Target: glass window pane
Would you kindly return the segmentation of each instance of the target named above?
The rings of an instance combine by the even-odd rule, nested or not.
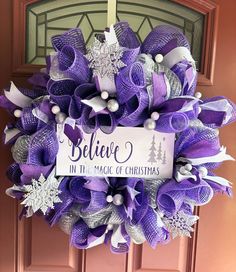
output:
[[[89,0],[46,0],[44,1],[40,1],[27,7],[27,21],[26,28],[27,26],[26,45],[26,63],[37,64],[45,64],[45,59],[43,58],[53,50],[51,44],[51,38],[52,36],[63,32],[71,28],[80,27],[83,31],[85,40],[88,45],[91,41],[94,34],[103,31],[106,26],[107,14],[107,0],[95,0],[97,1]]]
[[[204,24],[204,16],[200,13],[168,0],[134,0],[117,0],[117,21],[128,21],[132,28],[136,33],[140,41],[143,41],[149,32],[155,27],[159,25],[167,24],[175,26],[179,28],[186,36],[191,46],[193,56],[196,61],[197,68],[201,67],[200,66]]]

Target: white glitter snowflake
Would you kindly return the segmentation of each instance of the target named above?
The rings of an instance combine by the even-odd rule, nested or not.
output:
[[[190,233],[193,232],[194,228],[193,230],[192,225],[194,225],[199,218],[198,216],[187,214],[182,211],[178,212],[173,216],[171,217],[164,217],[163,220],[168,230],[172,233],[172,237],[174,238],[178,236],[186,236],[191,237]]]
[[[102,43],[97,39],[95,37],[95,40],[91,47],[88,48],[88,52],[86,56],[89,62],[89,67],[93,69],[93,74],[96,76],[100,75],[101,79],[102,78],[106,76],[112,79],[113,79],[114,74],[118,74],[119,70],[120,69],[126,65],[122,62],[121,58],[123,55],[123,48],[121,48],[117,42],[112,44],[108,44],[107,41],[106,41]]]
[[[40,210],[45,214],[49,207],[50,208],[54,209],[54,203],[57,203],[62,202],[58,196],[60,192],[58,188],[60,182],[56,179],[54,175],[50,175],[46,180],[42,173],[40,177],[38,180],[34,179],[32,179],[32,184],[30,185],[24,185],[23,187],[25,194],[24,196],[25,200],[20,204],[23,204],[31,209],[32,209],[33,213],[34,213],[39,210]]]

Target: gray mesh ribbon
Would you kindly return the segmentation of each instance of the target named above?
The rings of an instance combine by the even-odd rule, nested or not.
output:
[[[81,218],[85,221],[89,228],[94,228],[102,225],[113,224],[120,224],[124,221],[123,220],[118,213],[117,210],[114,205],[111,204],[104,208],[99,211],[95,212],[84,212],[80,211],[79,214]]]
[[[127,223],[125,224],[125,228],[128,234],[131,238],[134,243],[137,244],[141,244],[145,242],[146,240],[146,239],[143,232],[142,227],[139,225],[131,225]]]
[[[15,143],[11,150],[12,152],[13,159],[18,163],[26,163],[27,161],[28,155],[28,151],[30,144],[31,137],[28,135],[23,135],[18,138]]]

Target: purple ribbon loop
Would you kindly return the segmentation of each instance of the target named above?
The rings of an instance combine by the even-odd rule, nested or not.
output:
[[[188,48],[190,51],[190,47],[186,37],[184,35],[178,28],[171,26],[161,25],[156,27],[148,34],[148,35],[145,39],[143,43],[142,42],[141,51],[142,53],[151,54],[154,59],[157,54],[161,54],[164,56],[168,53],[173,49],[180,46]]]
[[[156,130],[161,132],[168,133],[178,133],[186,129],[189,125],[189,119],[185,113],[177,112],[173,113],[169,113],[160,115],[160,117],[156,122]]]
[[[49,223],[52,226],[58,223],[58,222],[63,214],[67,213],[71,209],[74,202],[76,202],[76,201],[73,196],[72,196],[68,190],[68,178],[64,178],[60,184],[59,187],[59,189],[61,192],[59,196],[62,202],[56,203],[54,209],[50,209],[49,213],[46,215],[46,219]]]
[[[205,125],[210,127],[213,128],[217,128],[222,127],[235,121],[236,119],[236,105],[231,101],[230,100],[223,96],[217,96],[212,98],[204,100],[202,104],[200,105],[201,109],[201,112],[198,117]]]
[[[38,179],[42,173],[44,177],[47,177],[50,173],[52,170],[54,166],[54,164],[44,165],[38,165],[32,164],[26,163],[28,164],[20,164],[20,169],[22,173],[21,178],[22,185],[23,184],[28,184],[32,183],[32,179],[34,178],[34,179],[38,180]]]
[[[68,109],[70,104],[71,98],[72,94],[73,95],[76,88],[76,84],[73,80],[69,80],[55,81],[50,80],[48,83],[48,88],[51,99],[59,106],[62,112],[67,113],[68,113]]]
[[[91,76],[91,72],[88,66],[88,62],[87,60],[80,51],[76,49],[71,46],[67,45],[62,48],[58,55],[59,69],[64,72],[66,72],[69,76],[75,80],[77,84],[81,84],[84,83],[89,82]]]
[[[91,197],[90,202],[88,202],[88,205],[83,207],[81,210],[83,212],[95,212],[99,211],[103,208],[107,206],[106,195],[104,192],[94,191],[90,191]]]
[[[52,44],[55,50],[60,52],[65,45],[69,45],[80,51],[83,54],[87,53],[86,52],[86,48],[84,38],[82,32],[79,28],[75,28],[77,29],[71,29],[61,35],[56,35],[52,37]]]
[[[196,71],[192,66],[187,60],[184,60],[174,65],[171,69],[178,77],[182,85],[183,89],[183,95],[189,95],[193,96],[196,88],[197,82],[197,77],[198,75]]]
[[[180,135],[175,144],[175,154],[176,158],[178,157],[199,158],[209,156],[213,156],[219,153],[220,148],[220,144],[218,136],[215,130],[209,129],[203,128],[205,129],[199,128],[189,128]]]
[[[21,180],[20,178],[22,174],[22,171],[21,171],[18,163],[14,163],[10,165],[7,170],[6,174],[9,180],[15,184],[18,185],[23,185]]]
[[[119,123],[120,124],[124,126],[137,126],[143,124],[143,123],[148,117],[148,110],[149,100],[148,95],[146,91],[142,90],[136,94],[131,98],[124,104],[124,111]]]
[[[53,126],[47,125],[41,129],[31,136],[30,147],[29,145],[28,153],[27,164],[30,164],[40,166],[45,166],[56,163],[55,162],[56,157],[58,150],[58,141],[57,137],[56,132]]]
[[[167,84],[164,73],[162,73],[158,74],[154,72],[152,75],[152,98],[150,102],[150,108],[151,110],[156,108],[157,107],[163,102],[167,99],[164,98],[167,96]]]
[[[121,59],[127,66],[135,62],[136,59],[140,52],[140,47],[139,47],[132,49],[128,49],[128,48],[124,50],[123,54]]]
[[[121,70],[119,74],[116,78],[117,95],[118,101],[122,104],[129,100],[130,98],[145,88],[146,84],[145,73],[142,64],[139,62],[134,62],[134,63],[127,67]]]
[[[42,88],[42,92],[44,89],[45,94],[47,93],[46,89],[47,83],[50,78],[48,74],[44,73],[36,73],[32,75],[28,80],[28,82],[34,86],[37,86]]]
[[[118,121],[114,113],[108,112],[109,111],[103,112],[103,111],[95,113],[91,107],[85,106],[82,113],[81,120],[82,127],[84,132],[89,134],[95,132],[99,127],[104,133],[108,134],[112,133],[117,125],[118,125]]]
[[[172,179],[166,181],[159,189],[157,193],[157,204],[161,211],[164,212],[168,217],[178,212],[181,207],[184,203],[189,201],[195,205],[199,205],[198,206],[206,204],[210,201],[213,196],[213,192],[212,188],[208,184],[208,183],[203,180],[198,180],[198,182],[192,182],[189,180],[184,180],[180,183],[176,182],[176,181]]]
[[[99,93],[96,89],[94,84],[92,83],[86,83],[82,84],[75,89],[74,94],[71,98],[70,104],[69,107],[69,116],[74,119],[78,120],[80,118],[83,111],[84,105],[81,101],[81,100],[86,99],[90,99],[99,94]]]
[[[103,225],[93,229],[89,229],[89,228],[85,222],[81,219],[79,221],[74,224],[71,235],[71,244],[78,248],[83,249],[87,248],[89,245],[91,243],[95,241],[99,238],[105,234],[106,229],[106,225]]]
[[[158,218],[158,214],[149,206],[146,214],[143,218],[141,222],[141,226],[146,239],[152,248],[155,248],[157,244],[167,242],[169,238],[169,234],[167,230],[163,227],[165,226],[157,223],[161,220]]]
[[[90,202],[91,196],[90,192],[84,185],[86,184],[87,180],[83,177],[72,177],[70,180],[68,177],[68,184],[67,186],[71,195],[72,195],[76,202],[77,202],[80,204],[85,204]]]
[[[139,47],[140,44],[136,35],[131,28],[130,28],[128,23],[126,22],[119,22],[114,25],[114,29],[120,46],[132,49]]]

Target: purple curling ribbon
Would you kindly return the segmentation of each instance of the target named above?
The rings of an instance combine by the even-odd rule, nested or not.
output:
[[[124,111],[122,116],[120,120],[119,119],[119,124],[123,125],[124,126],[137,126],[143,124],[143,123],[148,117],[148,112],[149,98],[147,92],[144,90],[142,90],[129,99],[124,105]]]
[[[121,58],[122,62],[126,64],[127,66],[135,62],[138,55],[139,55],[140,51],[140,47],[136,47],[138,48],[130,49],[126,48],[123,53],[123,54]]]
[[[227,186],[214,182],[208,178],[206,176],[205,181],[211,186],[212,190],[213,188],[214,194],[221,193],[225,194],[230,197],[234,196],[233,195],[233,192],[231,187]],[[216,176],[212,173],[209,173],[210,176]]]
[[[94,178],[94,182],[92,186],[88,189],[86,186],[87,182],[93,180],[93,178],[86,178],[83,177],[79,178],[73,178],[70,180],[69,187],[70,192],[74,197],[81,205],[81,210],[83,213],[86,212],[97,212],[106,207],[108,204],[106,200],[106,192],[101,189],[105,186],[104,185],[108,187],[108,186],[105,180]],[[94,184],[97,182],[98,180],[98,184]]]
[[[173,49],[177,47],[185,47],[190,50],[189,44],[186,37],[184,35],[178,28],[172,26],[168,26],[162,25],[154,28],[148,35],[145,39],[143,43],[142,42],[141,51],[142,53],[151,54],[154,58],[157,54],[161,54],[164,56],[168,53]]]
[[[233,102],[226,98],[222,96],[219,96],[204,100],[200,105],[201,111],[198,117],[204,124],[205,125],[213,128],[217,128],[222,127],[235,121],[236,119],[236,106]]]
[[[114,25],[114,29],[116,34],[119,45],[123,47],[132,49],[137,48],[141,45],[140,44],[136,35],[131,28],[130,28],[128,23],[126,22],[119,22]]]
[[[167,100],[158,106],[155,110],[160,114],[160,118],[156,121],[156,130],[159,131],[169,133],[174,133],[184,131],[189,125],[189,121],[193,119],[197,118],[197,111],[198,101],[193,98],[182,96],[184,97],[178,97]]]
[[[161,244],[168,242],[169,238],[170,238],[169,233],[162,222],[157,213],[149,206],[147,212],[141,221],[141,226],[146,239],[152,248],[156,248],[157,244],[163,243]]]
[[[79,28],[75,28],[77,29],[71,29],[61,35],[56,35],[52,37],[52,44],[55,50],[57,51],[61,51],[64,46],[68,45],[78,50],[83,54],[87,53],[86,52],[86,48],[84,38],[82,32]]]
[[[27,107],[22,110],[22,114],[20,119],[17,121],[16,126],[19,130],[25,134],[31,134],[37,131],[41,128],[43,127],[44,123],[32,114],[33,107]]]
[[[166,100],[166,96],[168,95],[168,87],[170,87],[171,86],[167,86],[167,81],[166,77],[163,72],[159,74],[154,72],[152,75],[152,95],[153,96],[149,97],[150,103],[149,107],[151,110],[157,107],[163,102]]]
[[[55,159],[58,151],[58,141],[55,129],[51,126],[49,125],[44,127],[38,131],[32,136],[29,147],[28,152],[27,164],[40,165],[49,165],[55,163]]]
[[[48,85],[48,90],[51,98],[60,108],[62,112],[67,113],[68,113],[68,109],[70,104],[71,99],[71,95],[72,97],[77,86],[75,82],[72,80],[67,80],[57,81],[49,80]]]
[[[57,224],[60,219],[65,213],[69,211],[73,204],[76,201],[70,193],[68,189],[68,178],[64,178],[61,182],[59,186],[59,189],[61,192],[59,196],[62,202],[55,203],[55,205],[54,209],[50,209],[46,216],[46,219],[48,223],[52,226],[56,224]]]
[[[146,84],[145,73],[142,65],[140,62],[136,62],[121,70],[119,74],[116,78],[117,96],[119,102],[122,104],[129,100],[130,98],[145,88]]]
[[[184,60],[174,65],[171,69],[178,77],[179,78],[183,88],[183,95],[189,95],[193,96],[196,88],[197,82],[197,72],[187,60]]]
[[[55,116],[51,113],[52,104],[48,99],[44,98],[45,99],[42,98],[41,100],[33,102],[30,107],[23,108],[21,116],[18,120],[16,124],[16,126],[22,133],[30,135],[36,132],[45,126],[46,126],[47,123],[52,122],[55,120]]]
[[[169,113],[160,115],[160,118],[157,120],[156,125],[156,130],[161,132],[168,133],[177,133],[182,131],[186,129],[189,125],[189,120],[188,116],[184,113],[178,112],[174,112],[176,113]]]
[[[7,99],[5,95],[1,95],[0,98],[0,107],[5,109],[12,113],[13,114],[15,110],[19,108],[19,107]]]
[[[179,157],[198,158],[209,156],[213,156],[219,153],[220,149],[220,145],[219,138],[216,131],[215,131],[211,129],[201,128],[197,128],[193,127],[188,129],[182,133],[181,134],[176,141],[175,146],[175,157],[177,158]]]
[[[111,251],[115,253],[124,253],[128,251],[130,243],[130,239],[123,225],[119,226],[115,226],[114,229],[106,233],[106,225],[102,225],[92,229],[89,228],[85,222],[81,219],[75,223],[72,229],[71,238],[71,244],[81,249],[89,248],[102,243],[106,242],[107,238],[109,237],[111,241]]]
[[[104,235],[106,230],[106,226],[104,225],[93,229],[89,229],[89,228],[85,222],[81,219],[79,221],[74,224],[71,235],[71,244],[78,248],[82,249],[89,248],[90,244],[100,238],[102,238],[100,244],[104,242],[103,234]]]
[[[81,118],[81,123],[83,130],[84,131],[89,134],[95,132],[99,127],[104,133],[108,134],[112,133],[117,125],[118,125],[118,121],[115,114],[110,112],[108,112],[108,110],[95,113],[92,108],[88,106],[84,106]]]
[[[9,166],[6,173],[7,176],[10,181],[17,185],[23,185],[20,176],[21,178],[22,172],[20,169],[19,164],[14,162],[14,163]]]
[[[28,147],[22,146],[23,149],[27,148],[27,158],[25,163],[21,163],[19,166],[22,173],[21,178],[21,183],[27,183],[31,182],[32,178],[38,179],[42,173],[46,178],[54,166],[56,157],[58,150],[58,142],[56,133],[54,127],[49,125],[46,125],[31,136],[30,137],[30,142]]]
[[[46,89],[47,83],[50,78],[48,74],[44,73],[36,73],[32,75],[28,80],[29,83],[36,87],[41,87],[41,90],[44,91],[45,96],[47,94],[47,90]]]
[[[207,204],[211,200],[213,196],[213,190],[206,181],[202,180],[198,180],[197,182],[193,181],[193,182],[189,179],[183,181],[179,183],[172,179],[165,182],[159,189],[157,193],[157,199],[156,197],[157,204],[159,208],[162,212],[168,216],[172,215],[179,211],[184,202],[188,203],[189,202],[195,205],[199,206]]]
[[[111,245],[110,247],[112,252],[115,253],[127,253],[129,250],[131,240],[129,236],[126,231],[124,224],[117,226],[116,227],[113,231],[112,234],[110,232],[111,238]]]
[[[22,173],[21,178],[22,185],[23,184],[30,184],[32,183],[32,179],[34,179],[38,180],[41,174],[43,174],[44,177],[48,177],[54,166],[54,163],[53,163],[46,165],[38,165],[26,163],[27,164],[20,164],[19,166]]]
[[[88,61],[79,50],[76,49],[71,46],[68,45],[63,47],[59,53],[58,57],[59,67],[60,70],[67,73],[69,76],[75,80],[77,84],[81,84],[84,83],[89,82],[91,76],[91,72],[88,66]]]

